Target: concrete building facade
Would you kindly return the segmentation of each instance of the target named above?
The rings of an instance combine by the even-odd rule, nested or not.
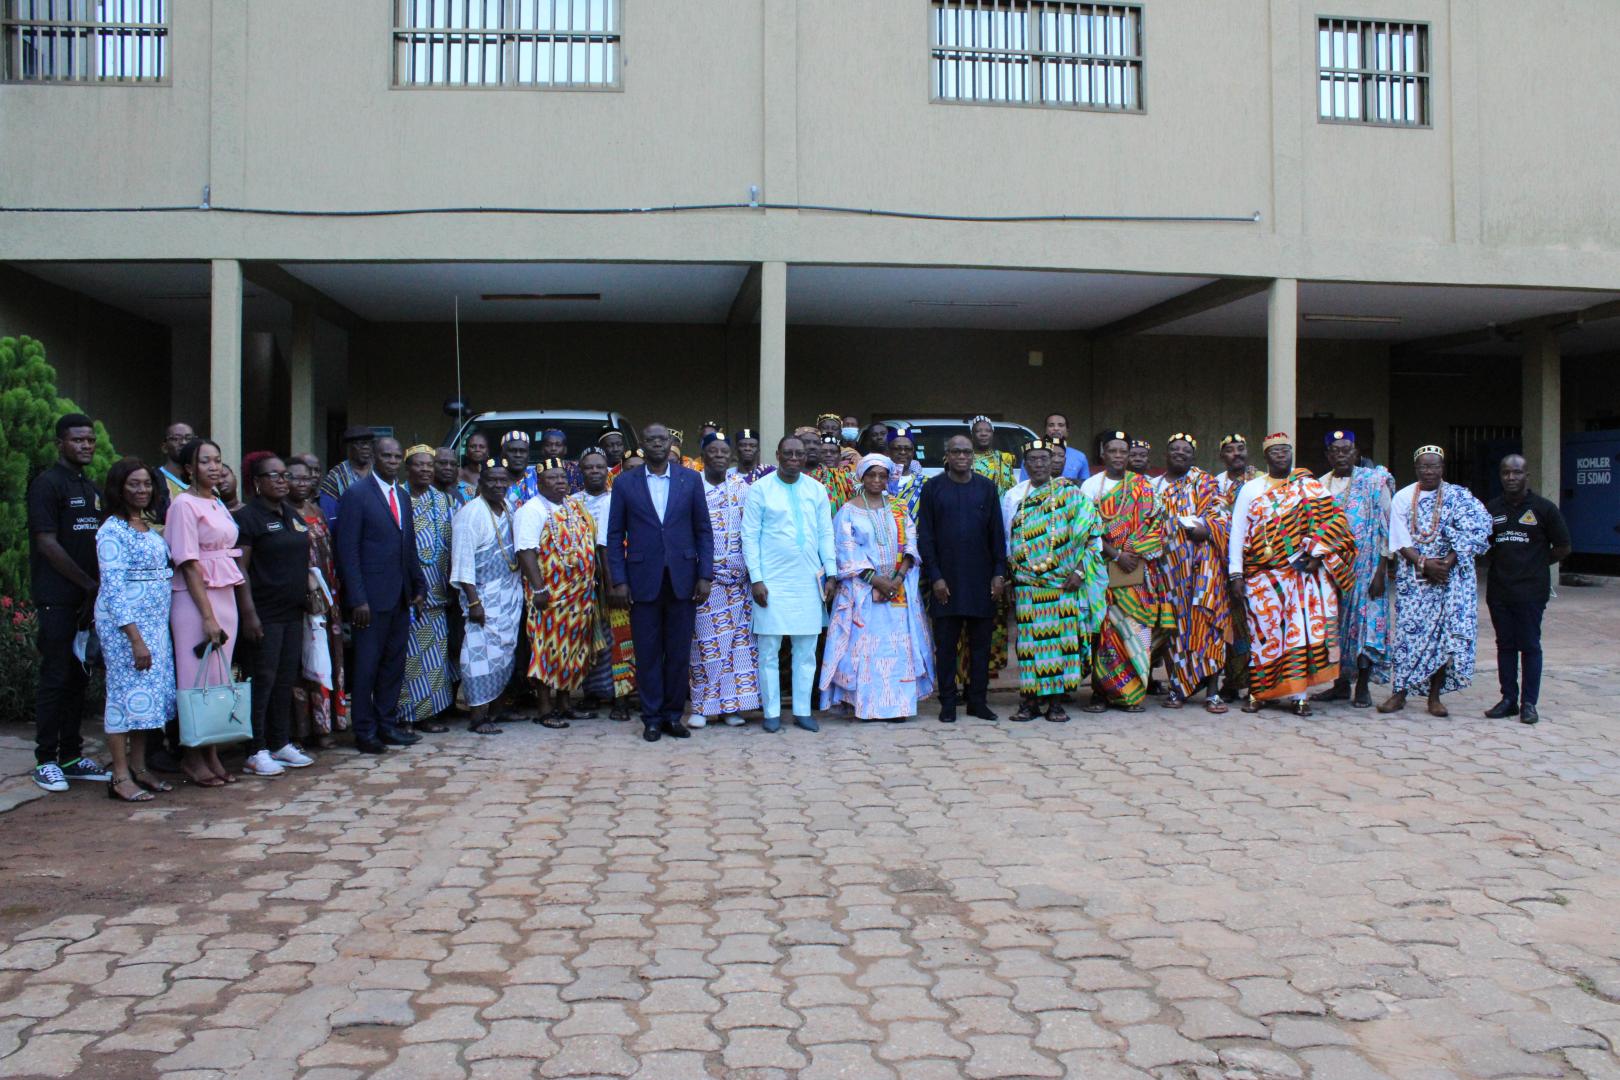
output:
[[[159,78],[77,79],[22,51],[45,40],[40,25],[8,22],[0,130],[0,333],[41,337],[79,402],[107,419],[121,447],[152,453],[170,416],[210,429],[232,459],[258,445],[329,452],[331,432],[357,421],[436,441],[457,392],[477,408],[602,407],[691,427],[708,415],[773,435],[826,409],[867,416],[990,413],[1038,427],[1046,411],[1067,411],[1077,435],[1120,425],[1155,441],[1184,428],[1212,444],[1219,434],[1354,422],[1370,429],[1372,453],[1406,478],[1414,446],[1523,437],[1541,490],[1557,491],[1559,435],[1620,418],[1620,223],[1608,191],[1620,168],[1620,105],[1606,43],[1620,35],[1620,6],[1606,0],[1560,0],[1531,15],[1521,0],[1401,0],[1393,6],[1274,0],[1147,0],[1126,4],[979,0],[563,0],[575,22],[536,30],[533,0],[169,1],[148,12],[164,44]],[[521,60],[541,41],[577,45],[586,86],[524,86]],[[953,69],[985,82],[992,101],[951,100]],[[496,71],[495,85],[435,85],[441,62],[445,80]],[[1095,75],[1092,107],[1063,96]]]

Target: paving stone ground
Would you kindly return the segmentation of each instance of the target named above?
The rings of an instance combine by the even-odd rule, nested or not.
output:
[[[10,846],[0,879],[0,1076],[350,1078],[546,1077],[923,1078],[1062,1077],[1201,1080],[1620,1077],[1620,743],[1610,704],[1620,692],[1620,592],[1566,589],[1549,624],[1549,675],[1539,728],[1480,718],[1495,691],[1492,656],[1446,722],[1414,710],[1392,718],[1335,707],[1312,719],[1159,711],[1048,723],[858,725],[830,720],[819,735],[708,728],[683,744],[646,745],[607,720],[556,733],[523,723],[489,739],[458,733],[378,760],[335,751],[299,777],[176,794],[132,812],[85,789],[32,802],[0,818]],[[50,853],[90,846],[108,873],[94,888],[53,871]]]

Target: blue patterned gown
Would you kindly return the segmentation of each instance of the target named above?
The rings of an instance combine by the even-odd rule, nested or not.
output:
[[[1389,537],[1393,552],[1412,547],[1429,560],[1456,552],[1458,559],[1444,587],[1419,579],[1415,566],[1400,558],[1396,580],[1396,619],[1393,647],[1392,691],[1427,694],[1430,677],[1444,668],[1443,694],[1469,687],[1475,671],[1475,650],[1478,626],[1476,558],[1488,549],[1492,525],[1489,513],[1468,489],[1444,482],[1436,491],[1423,491],[1415,484],[1401,491],[1393,500]],[[1435,499],[1441,498],[1438,524],[1434,523]]]
[[[169,622],[172,573],[167,545],[157,530],[137,531],[122,517],[111,517],[97,531],[97,553],[101,586],[94,607],[95,624],[106,665],[105,731],[110,734],[159,729],[175,714],[176,677]],[[122,627],[135,623],[153,659],[149,670],[135,670],[132,646]]]
[[[1394,589],[1387,586],[1383,597],[1373,600],[1367,593],[1380,561],[1388,556],[1390,507],[1395,488],[1394,479],[1385,467],[1355,467],[1348,483],[1341,491],[1331,470],[1320,478],[1344,513],[1356,545],[1354,589],[1340,594],[1339,631],[1341,670],[1353,679],[1363,658],[1370,663],[1370,681],[1382,684],[1389,681],[1389,608]]]
[[[411,628],[407,643],[405,677],[401,689],[400,710],[403,717],[414,722],[429,721],[451,707],[454,666],[447,654],[449,626],[447,605],[450,601],[451,522],[454,510],[450,496],[431,487],[424,494],[411,496],[416,548],[426,583],[422,613],[411,612]]]

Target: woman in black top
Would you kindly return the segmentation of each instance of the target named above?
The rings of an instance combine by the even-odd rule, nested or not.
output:
[[[313,763],[290,739],[292,692],[300,674],[305,612],[318,612],[325,604],[309,571],[309,535],[303,518],[286,502],[289,490],[287,465],[280,458],[266,452],[249,454],[242,465],[252,487],[252,498],[233,514],[240,532],[241,567],[248,580],[250,601],[240,606],[242,637],[253,650],[249,663],[252,679],[252,740],[244,771],[264,777],[279,776],[287,767],[300,768]]]

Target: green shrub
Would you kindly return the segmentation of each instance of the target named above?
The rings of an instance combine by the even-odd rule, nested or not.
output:
[[[29,481],[57,459],[54,424],[61,415],[81,410],[71,401],[58,395],[56,388],[56,372],[46,359],[44,346],[33,338],[0,338],[0,594],[21,600],[29,596],[29,550],[26,497]],[[98,421],[95,426],[99,444],[88,473],[98,484],[118,457],[104,426]]]
[[[32,606],[4,595],[0,600],[0,723],[32,721],[34,717],[34,701],[39,657],[34,645],[37,624]]]

